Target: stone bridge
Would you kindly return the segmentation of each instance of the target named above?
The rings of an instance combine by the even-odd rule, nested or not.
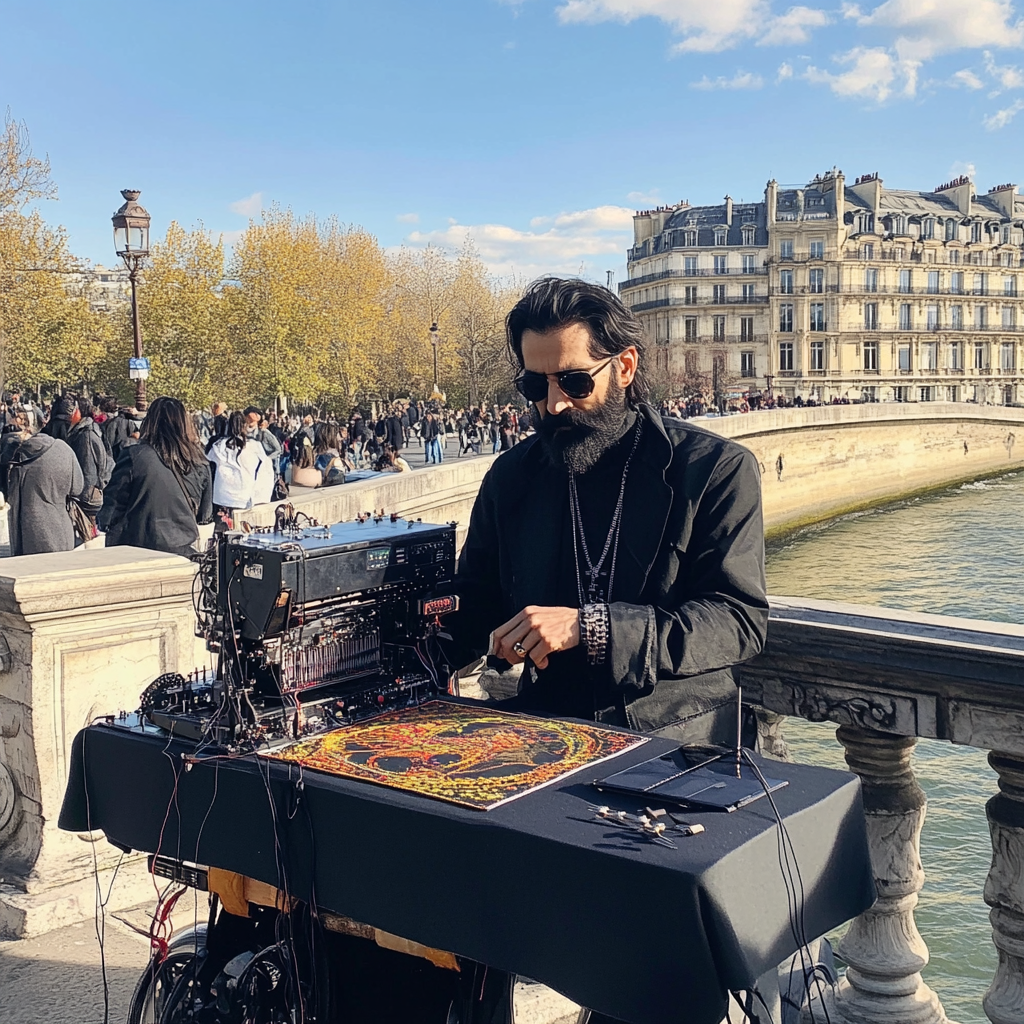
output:
[[[775,734],[784,715],[837,722],[850,767],[863,778],[880,898],[851,928],[841,948],[850,968],[833,1010],[833,1021],[938,1023],[945,1019],[939,999],[920,979],[928,950],[914,923],[913,909],[924,880],[917,847],[925,801],[908,763],[918,735],[988,748],[1000,791],[989,804],[994,863],[985,887],[1000,964],[984,1003],[994,1024],[1020,1024],[1024,1010],[1024,628],[773,597],[770,636],[766,651],[742,670],[747,692],[765,708]],[[56,827],[72,737],[92,717],[136,707],[141,690],[158,674],[207,664],[209,656],[193,637],[192,564],[184,559],[139,549],[115,548],[7,559],[0,566],[0,937],[24,937],[93,915],[96,867],[105,892],[118,857],[99,835],[60,833]],[[775,534],[860,507],[1019,467],[1024,459],[1024,410],[938,404],[872,405],[766,412],[700,422],[750,447],[761,464],[767,530]],[[297,500],[296,506],[327,523],[381,508],[426,521],[457,521],[464,527],[490,456],[323,490]],[[121,867],[110,906],[132,906],[153,894],[141,859],[128,857]],[[268,505],[252,511],[253,524],[270,523],[274,509]]]

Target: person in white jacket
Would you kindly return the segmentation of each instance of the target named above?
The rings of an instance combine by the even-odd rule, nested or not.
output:
[[[211,444],[207,456],[214,468],[213,501],[216,512],[225,511],[234,518],[235,511],[248,509],[255,505],[270,502],[274,484],[273,464],[259,440],[248,437],[245,419],[242,413],[236,411],[230,415],[225,433]]]

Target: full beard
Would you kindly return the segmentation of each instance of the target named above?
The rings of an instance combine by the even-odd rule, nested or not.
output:
[[[605,401],[596,409],[586,412],[576,409],[570,409],[558,415],[547,414],[540,418],[536,428],[543,451],[549,462],[563,467],[576,474],[584,474],[591,470],[622,435],[626,414],[625,389],[613,378]]]

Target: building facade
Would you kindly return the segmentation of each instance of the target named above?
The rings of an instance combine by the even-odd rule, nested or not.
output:
[[[67,276],[65,283],[67,287],[73,294],[85,297],[93,310],[108,311],[130,300],[130,283],[127,269],[123,266],[111,268],[98,264],[94,266],[83,266]]]
[[[959,178],[928,192],[886,189],[877,174],[863,176],[847,186],[842,173],[835,169],[803,186],[767,185],[763,204],[700,207],[680,206],[638,213],[634,219],[635,241],[628,254],[629,278],[619,285],[623,299],[642,318],[654,354],[655,372],[673,379],[719,368],[730,390],[767,391],[793,399],[890,401],[971,401],[988,404],[1024,403],[1024,200],[1010,183],[977,195],[969,178]]]

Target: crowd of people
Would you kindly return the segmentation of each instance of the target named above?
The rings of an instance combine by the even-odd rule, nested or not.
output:
[[[329,487],[376,473],[410,472],[411,460],[434,465],[444,461],[450,440],[458,440],[457,457],[507,450],[532,429],[528,412],[512,406],[450,410],[435,402],[399,401],[371,414],[354,409],[347,419],[307,412],[284,416],[253,406],[238,410],[217,401],[208,411],[190,412],[174,397],[158,397],[143,414],[106,396],[59,396],[46,406],[13,391],[0,403],[0,490],[7,501],[11,555],[67,551],[104,533],[106,546],[131,545],[190,556],[197,548],[199,526],[219,519],[227,523],[255,505],[287,497],[292,488]]]

